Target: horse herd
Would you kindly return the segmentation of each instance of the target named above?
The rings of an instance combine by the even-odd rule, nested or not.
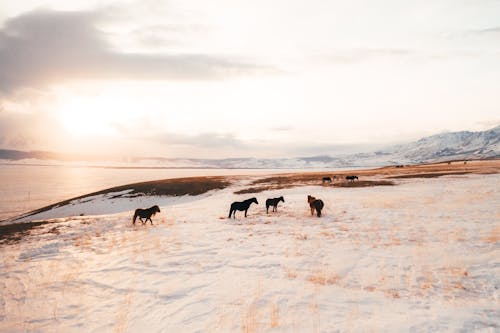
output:
[[[135,224],[137,217],[144,225],[148,220],[152,223],[151,217],[160,212],[160,208],[156,205],[146,209],[136,209],[133,218],[133,224]],[[254,197],[240,202],[233,202],[230,207],[228,218],[235,217],[236,211],[245,211],[245,217],[247,217],[247,211],[252,203],[258,204],[258,200]],[[321,212],[324,206],[323,200],[308,195],[307,200],[311,210],[311,216],[316,212],[317,216],[321,218]],[[266,200],[266,213],[269,213],[269,207],[272,207],[272,212],[277,212],[277,207],[279,202],[285,202],[283,196],[276,198],[270,198]],[[353,175],[349,175],[345,177],[345,179],[352,182],[359,179],[358,176]],[[332,177],[323,177],[322,182],[332,182]],[[335,181],[339,179],[337,176],[334,176]]]
[[[349,175],[344,178],[348,181],[352,181],[351,182],[359,179],[358,176],[353,175]],[[323,177],[322,180],[323,183],[330,183],[332,182],[332,178],[330,177]],[[341,179],[337,176],[334,176],[333,178],[334,180],[338,180]]]
[[[156,213],[160,213],[160,208],[156,205],[146,209],[137,209],[135,210],[132,222],[134,226],[137,218],[144,224],[149,220],[153,224],[151,217],[153,217]],[[230,207],[228,218],[235,217],[236,211],[245,211],[245,217],[247,217],[247,212],[249,208],[252,203],[258,204],[258,200],[254,197],[240,202],[233,202]],[[308,194],[307,201],[311,210],[311,215],[314,215],[314,211],[318,215],[316,216],[321,217],[321,212],[324,206],[323,201],[312,196]],[[272,212],[276,212],[279,202],[285,202],[284,198],[285,197],[281,196],[276,198],[270,198],[266,200],[266,213],[269,213],[269,207],[272,207]]]

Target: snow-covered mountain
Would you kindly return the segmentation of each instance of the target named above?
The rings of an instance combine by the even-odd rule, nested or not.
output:
[[[494,128],[486,131],[476,132],[465,131],[433,135],[408,144],[400,145],[395,146],[384,151],[387,157],[391,156],[391,158],[403,162],[417,163],[422,162],[434,162],[457,159],[478,159],[500,157],[500,125]]]
[[[44,152],[34,152],[30,153],[0,149],[0,159],[14,161],[24,160],[28,164],[35,163],[31,159],[49,161],[57,164],[57,161],[71,161],[81,164],[83,160],[87,165],[91,160],[93,165],[112,165],[120,167],[188,168],[222,168],[295,169],[364,167],[435,162],[451,160],[466,159],[500,158],[500,125],[487,131],[475,132],[464,131],[439,134],[423,138],[415,142],[397,145],[369,153],[361,153],[332,156],[325,155],[308,157],[282,158],[227,158],[223,159],[169,158],[154,157],[150,158],[134,158],[116,161],[104,161],[96,162],[96,158],[91,159]]]
[[[303,168],[358,167],[392,165],[447,161],[449,160],[468,159],[500,158],[500,125],[487,131],[475,132],[465,131],[439,134],[423,138],[418,141],[394,146],[370,153],[363,153],[334,156],[322,156],[276,159],[251,159],[247,158],[237,159],[205,160],[205,163],[213,166],[229,168]]]

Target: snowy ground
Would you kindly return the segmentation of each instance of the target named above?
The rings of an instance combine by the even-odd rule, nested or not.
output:
[[[295,332],[380,331],[388,332],[471,331],[500,331],[500,175],[469,175],[399,181],[397,186],[358,188],[340,188],[313,186],[258,193],[259,206],[252,205],[247,219],[238,211],[236,220],[227,219],[229,204],[254,195],[233,195],[234,187],[196,197],[164,198],[153,197],[113,199],[109,196],[58,208],[34,218],[58,221],[32,230],[22,241],[12,244],[0,244],[0,332],[42,331],[47,332]],[[131,225],[132,208],[149,206],[157,202],[163,211],[153,219],[154,225]],[[325,201],[324,217],[311,217],[306,198],[309,193]],[[265,214],[265,199],[282,195],[286,198],[275,213]]]

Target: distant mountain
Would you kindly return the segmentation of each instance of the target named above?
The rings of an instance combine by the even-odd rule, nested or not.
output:
[[[0,150],[0,160],[19,161],[30,159],[45,161],[62,161],[66,162],[71,161],[90,162],[94,165],[128,167],[181,168],[219,168],[294,169],[367,167],[389,165],[425,163],[464,159],[477,159],[500,158],[500,125],[490,130],[479,132],[462,131],[435,135],[423,138],[415,142],[393,146],[375,152],[333,156],[322,155],[318,156],[274,159],[254,158],[199,159],[150,157],[146,158],[118,158],[104,161],[100,156],[71,155],[46,152],[25,152],[13,150]],[[32,161],[22,161],[25,162],[32,163]]]
[[[423,138],[415,142],[403,145],[399,145],[383,151],[392,157],[404,162],[416,163],[423,162],[436,162],[457,159],[480,159],[500,157],[500,125],[487,131],[475,132],[464,131],[440,134]]]
[[[98,161],[102,160],[102,156],[93,155],[75,154],[68,154],[52,152],[44,151],[31,151],[29,152],[16,150],[0,149],[0,160],[4,160],[17,161],[31,159],[43,161]]]

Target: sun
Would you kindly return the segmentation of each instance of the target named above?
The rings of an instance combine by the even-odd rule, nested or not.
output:
[[[128,113],[128,109],[124,102],[116,99],[101,97],[72,97],[64,100],[60,103],[59,110],[59,119],[63,127],[72,137],[112,136],[117,133],[117,123]]]

